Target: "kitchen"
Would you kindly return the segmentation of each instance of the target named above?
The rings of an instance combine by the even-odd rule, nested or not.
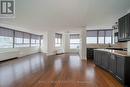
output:
[[[116,22],[110,35],[108,36],[112,36],[110,42],[112,43],[104,44],[100,44],[99,37],[102,36],[103,36],[104,42],[102,43],[106,43],[104,35],[105,36],[108,37],[105,35],[109,33],[102,34],[101,35],[99,30],[97,33],[98,39],[97,39],[98,44],[87,44],[87,56],[89,59],[93,59],[95,64],[103,69],[107,71],[111,74],[118,80],[123,84],[125,85],[123,86],[129,87],[130,85],[129,81],[130,81],[130,50],[130,13],[128,13],[128,14],[120,18],[119,18],[118,22]],[[93,35],[91,32],[90,37],[92,34],[94,38],[95,35],[93,31]],[[89,37],[89,33],[88,31],[88,35]],[[96,31],[95,29],[94,31]],[[104,32],[106,32],[105,30]]]

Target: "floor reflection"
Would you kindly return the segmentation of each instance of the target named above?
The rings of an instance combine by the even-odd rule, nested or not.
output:
[[[30,58],[29,56],[29,59],[27,55],[27,57],[14,60],[5,62],[0,64],[0,87],[11,87],[11,83],[21,81],[19,80],[24,80],[25,77],[30,75],[31,74],[36,73],[40,71],[43,71],[44,67],[43,69],[44,65],[44,61],[43,56],[38,54],[39,55]]]
[[[90,68],[88,67],[86,71],[86,76],[87,80],[89,80],[94,81],[95,77],[95,73],[94,68]]]
[[[62,63],[61,59],[58,59],[54,61],[54,67],[56,72],[59,73],[62,69]]]
[[[69,64],[71,69],[79,69],[81,66],[81,58],[80,60],[79,56],[75,55],[70,55],[69,60]]]

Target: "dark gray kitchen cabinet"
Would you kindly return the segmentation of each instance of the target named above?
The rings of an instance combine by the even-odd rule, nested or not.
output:
[[[101,65],[103,68],[108,69],[109,67],[109,63],[110,53],[106,52],[102,52],[102,57],[101,55],[102,59],[101,63],[102,61]]]
[[[102,53],[99,51],[94,51],[94,60],[95,64],[100,65],[101,65],[102,61]]]
[[[130,87],[130,56],[123,56],[116,54],[110,52],[112,51],[100,50],[96,50],[95,48],[94,53],[94,63],[107,71],[108,71],[114,75],[112,76],[115,76],[120,82],[124,84],[125,87]]]
[[[126,58],[120,56],[116,56],[117,60],[117,64],[115,65],[117,65],[116,70],[116,74],[119,79],[124,83],[123,80],[124,82],[124,73],[125,75],[124,71],[125,61],[124,59]]]
[[[119,24],[119,32],[117,33],[119,33],[118,37],[118,41],[129,41],[130,39],[130,13],[122,17],[118,20]]]
[[[119,22],[119,36],[118,37],[119,41],[123,41],[124,37],[125,24],[125,21],[123,16],[122,18],[120,18],[118,22]]]
[[[111,54],[111,57],[109,59],[109,71],[114,74],[116,74],[116,63],[117,57],[116,59],[115,55]]]
[[[98,60],[97,55],[98,57],[98,51],[95,50],[94,53],[94,63],[98,65]]]

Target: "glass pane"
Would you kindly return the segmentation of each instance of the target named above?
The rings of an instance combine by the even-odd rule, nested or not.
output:
[[[87,44],[97,44],[97,37],[87,37]]]
[[[70,43],[80,43],[80,39],[70,39]]]
[[[99,45],[100,44],[104,44],[104,37],[99,37],[98,40]]]
[[[37,45],[39,42],[39,40],[36,40]]]
[[[24,39],[24,43],[30,43],[30,40],[28,39]]]
[[[36,43],[35,40],[36,39],[31,39],[31,43]]]
[[[13,46],[13,38],[12,37],[8,37],[0,36],[0,48],[12,48]]]
[[[57,38],[55,38],[55,43],[59,43],[57,41]]]
[[[105,37],[105,43],[107,44],[111,44],[111,37]]]
[[[70,44],[70,49],[79,49],[80,44]]]
[[[15,43],[23,43],[23,38],[15,38]]]
[[[61,41],[59,37],[58,39],[58,43],[61,43]]]

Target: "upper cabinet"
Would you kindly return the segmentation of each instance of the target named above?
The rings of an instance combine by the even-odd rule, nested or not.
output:
[[[119,33],[118,40],[121,41],[126,41],[130,40],[130,13],[124,16],[118,20],[119,26]]]

